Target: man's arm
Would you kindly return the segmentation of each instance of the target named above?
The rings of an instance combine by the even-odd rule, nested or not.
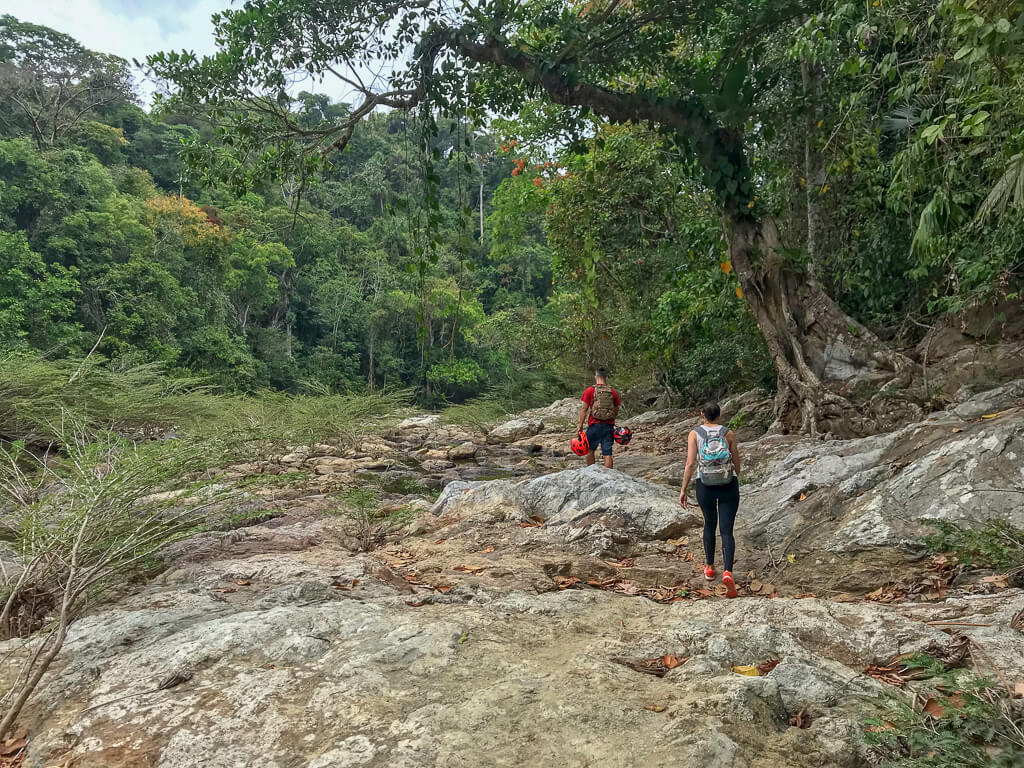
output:
[[[578,425],[577,432],[583,431],[583,428],[586,421],[588,412],[590,407],[585,401],[580,412]]]

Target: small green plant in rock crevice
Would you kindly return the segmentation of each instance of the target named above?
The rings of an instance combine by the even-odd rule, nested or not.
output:
[[[381,493],[374,488],[357,488],[348,490],[337,495],[342,505],[333,510],[333,514],[342,519],[347,534],[357,541],[360,551],[371,551],[384,544],[389,536],[410,522],[415,515],[414,509],[404,507],[387,513],[381,510]]]
[[[1019,529],[1002,520],[992,518],[982,527],[974,528],[962,527],[950,522],[935,520],[922,520],[937,532],[925,538],[925,544],[932,551],[951,554],[961,563],[969,567],[989,568],[1002,572],[1016,571],[1024,566],[1024,530]]]
[[[952,684],[948,678],[934,695],[916,698],[921,702],[916,708],[907,697],[895,692],[887,694],[881,701],[879,715],[865,722],[864,738],[867,744],[866,756],[869,764],[886,768],[1020,768],[1024,752],[1024,707],[1010,698],[1000,684],[975,678],[965,682],[961,674],[959,684]],[[934,660],[940,669],[942,663]]]

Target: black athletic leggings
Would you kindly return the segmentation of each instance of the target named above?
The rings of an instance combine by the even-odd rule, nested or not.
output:
[[[707,564],[714,564],[716,547],[716,528],[720,529],[721,534],[724,565],[724,570],[732,571],[735,552],[735,543],[733,529],[740,499],[738,479],[734,477],[730,484],[715,486],[705,486],[699,478],[696,482],[696,496],[704,516],[703,542]]]

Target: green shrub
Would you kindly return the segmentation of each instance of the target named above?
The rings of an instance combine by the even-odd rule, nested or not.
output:
[[[1024,531],[998,519],[990,519],[983,527],[977,528],[962,527],[950,522],[934,520],[921,521],[936,529],[936,533],[925,538],[925,545],[933,551],[952,554],[960,562],[969,567],[991,568],[1003,572],[1012,571],[1024,566]]]
[[[869,748],[869,763],[886,768],[1019,768],[1024,750],[1024,710],[997,684],[983,680],[972,680],[921,699],[922,707],[916,708],[901,694],[893,693],[882,699],[880,715],[867,721],[864,736]]]

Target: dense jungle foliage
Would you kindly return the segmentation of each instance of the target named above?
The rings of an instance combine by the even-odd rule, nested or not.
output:
[[[652,1],[485,3],[451,23],[485,47],[498,39],[537,64],[529,73],[463,44],[463,58],[433,62],[469,87],[405,109],[399,101],[336,103],[314,90],[282,87],[295,69],[323,74],[328,61],[383,55],[384,47],[353,52],[336,14],[379,25],[395,8],[390,3],[339,3],[330,13],[308,0],[254,0],[217,18],[225,52],[207,60],[179,54],[155,54],[147,69],[174,86],[153,110],[140,103],[128,62],[84,48],[66,34],[4,16],[0,31],[0,345],[60,357],[94,353],[117,367],[149,362],[238,391],[331,392],[412,387],[427,405],[490,394],[510,398],[547,397],[588,365],[602,362],[647,399],[665,391],[684,401],[775,382],[782,354],[768,344],[751,286],[765,285],[735,270],[721,211],[744,199],[743,209],[778,222],[787,270],[808,270],[850,318],[896,348],[907,348],[935,323],[990,305],[992,322],[1017,309],[1024,262],[1024,3],[989,0],[871,0],[864,2],[706,4],[700,11]],[[599,107],[561,102],[540,72],[561,72],[641,93],[657,107],[673,87],[742,138],[750,178],[730,181],[727,160],[716,173],[653,119],[605,119]],[[300,30],[319,21],[342,30],[299,45]],[[438,28],[427,1],[402,18],[401,36],[416,13]]]

